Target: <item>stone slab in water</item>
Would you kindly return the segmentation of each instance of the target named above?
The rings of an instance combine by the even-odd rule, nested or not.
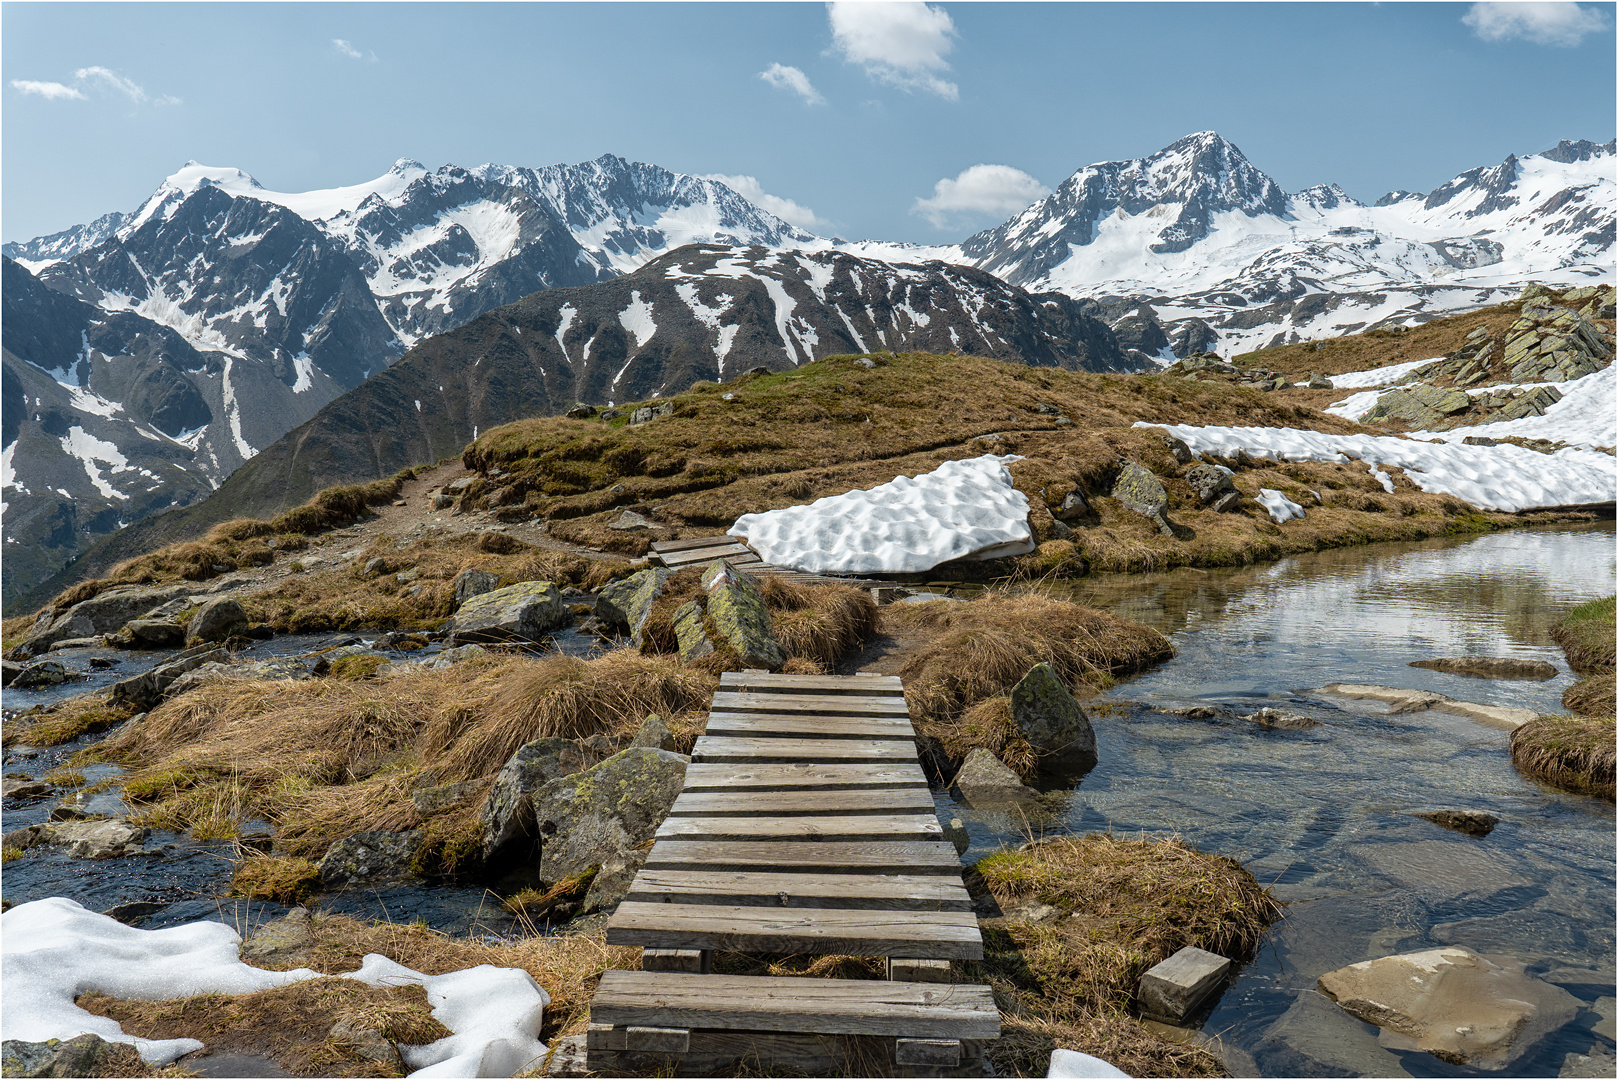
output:
[[[1138,990],[1138,997],[1143,1013],[1159,1020],[1178,1021],[1196,1010],[1218,987],[1233,965],[1229,959],[1196,947],[1186,946],[1142,975]]]
[[[1478,678],[1495,679],[1529,679],[1542,681],[1555,677],[1560,671],[1548,661],[1498,657],[1464,656],[1460,657],[1446,657],[1410,662],[1409,666]]]

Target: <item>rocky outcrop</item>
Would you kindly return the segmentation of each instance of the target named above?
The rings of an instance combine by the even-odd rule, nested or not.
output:
[[[768,609],[761,593],[751,578],[735,569],[722,558],[712,563],[702,576],[702,586],[706,593],[706,620],[736,653],[746,667],[778,670],[785,662],[785,657],[774,636]]]
[[[1206,464],[1196,464],[1187,469],[1183,477],[1196,494],[1201,504],[1217,512],[1226,512],[1236,510],[1242,497],[1234,485],[1230,473],[1215,466]]]
[[[550,782],[583,770],[597,763],[601,759],[575,740],[560,738],[544,738],[522,745],[502,768],[493,785],[483,811],[483,856],[486,862],[499,865],[532,853],[531,848],[539,839],[531,801],[533,794]]]
[[[1541,1039],[1574,1018],[1580,1008],[1576,999],[1562,988],[1524,974],[1522,963],[1503,959],[1498,964],[1463,947],[1453,946],[1361,962],[1320,976],[1317,987],[1349,1013],[1384,1030],[1383,1041],[1397,1049],[1422,1050],[1452,1064],[1492,1070],[1505,1069]]]
[[[112,589],[80,602],[60,613],[42,612],[18,650],[18,655],[24,658],[41,654],[58,641],[115,632],[127,623],[176,598],[187,595],[194,590],[189,586],[169,586],[157,588],[135,587]]]
[[[404,831],[375,830],[357,833],[333,843],[317,865],[322,888],[339,888],[359,882],[400,879],[409,876],[412,858],[425,833],[420,829]]]
[[[1131,460],[1125,459],[1111,490],[1110,495],[1126,508],[1144,516],[1154,524],[1162,535],[1172,536],[1173,532],[1164,515],[1168,502],[1168,495],[1160,479],[1147,468]]]
[[[683,785],[689,758],[659,749],[635,747],[625,750],[584,771],[549,782],[532,794],[531,801],[536,828],[541,838],[540,880],[552,884],[615,860],[627,860],[634,848],[651,839]]]
[[[1098,762],[1095,734],[1086,714],[1047,662],[1034,665],[1011,690],[1011,717],[1020,732],[1041,757],[1041,765],[1072,771],[1082,771],[1093,767]]]
[[[218,598],[206,602],[195,612],[187,625],[186,644],[192,646],[207,642],[222,642],[246,630],[249,623],[246,613],[238,601],[230,598]]]
[[[562,606],[560,590],[550,582],[529,581],[470,597],[446,624],[448,645],[480,641],[534,641],[567,622],[571,614]]]
[[[1361,418],[1365,423],[1382,423],[1392,420],[1401,421],[1413,427],[1424,429],[1438,423],[1445,417],[1466,411],[1471,406],[1472,398],[1463,391],[1429,386],[1416,386],[1408,389],[1388,391],[1381,395],[1372,409]]]
[[[664,585],[670,572],[661,567],[641,571],[603,587],[599,592],[596,607],[596,616],[609,626],[625,628],[637,649],[642,645],[642,632],[655,602],[662,594]]]

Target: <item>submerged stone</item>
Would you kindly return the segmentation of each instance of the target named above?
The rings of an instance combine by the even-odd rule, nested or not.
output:
[[[1530,660],[1514,658],[1461,656],[1409,662],[1409,666],[1480,678],[1547,680],[1555,677],[1559,672],[1555,665],[1542,660]]]
[[[1414,813],[1415,816],[1452,830],[1479,837],[1488,836],[1500,819],[1494,815],[1482,811],[1463,809],[1442,809],[1434,811]]]
[[[472,597],[462,604],[445,628],[451,644],[482,641],[536,640],[569,620],[570,612],[562,605],[560,590],[551,582],[528,581]]]

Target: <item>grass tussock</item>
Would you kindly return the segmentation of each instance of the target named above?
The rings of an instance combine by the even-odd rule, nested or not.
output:
[[[102,732],[134,716],[134,710],[126,706],[109,706],[102,695],[85,695],[64,701],[13,719],[5,727],[3,743],[7,746],[17,743],[38,747],[56,746],[71,742],[85,735]]]
[[[1618,681],[1612,671],[1588,675],[1567,688],[1562,695],[1562,705],[1577,716],[1604,718],[1611,721],[1618,713]]]
[[[1239,960],[1249,958],[1282,909],[1237,861],[1196,851],[1176,838],[1126,840],[1106,834],[1058,838],[988,856],[975,863],[976,877],[1002,907],[1015,913],[1017,904],[1033,900],[1057,908],[1058,915],[1034,922],[1008,917],[985,927],[986,958],[981,965],[967,965],[966,976],[984,978],[993,986],[1008,1022],[1005,1037],[989,1051],[1001,1073],[1038,1076],[1048,1064],[1050,1049],[1058,1045],[1103,1057],[1133,1075],[1220,1075],[1218,1059],[1206,1051],[1166,1043],[1138,1024],[1129,1013],[1140,974],[1188,944]]]
[[[82,995],[76,1002],[88,1012],[117,1020],[126,1033],[154,1039],[190,1038],[205,1042],[213,1052],[244,1053],[269,1057],[296,1075],[351,1076],[402,1076],[398,1064],[379,1063],[362,1057],[331,1034],[339,1023],[375,1031],[396,1045],[424,1045],[453,1033],[432,1015],[425,989],[416,985],[373,988],[350,978],[318,978],[244,995],[206,994],[188,998],[153,1001],[122,1000],[96,993]]]
[[[878,607],[868,592],[850,586],[797,584],[766,576],[760,583],[760,590],[770,610],[773,629],[778,641],[786,655],[813,661],[825,670],[846,654],[862,647],[877,631],[879,620]]]
[[[288,905],[300,904],[312,894],[319,882],[319,873],[314,863],[303,858],[260,855],[249,855],[238,864],[231,881],[230,895],[270,901]]]
[[[931,640],[901,668],[913,719],[920,733],[939,740],[951,757],[959,759],[978,746],[1008,755],[1008,764],[1033,755],[1010,722],[1009,703],[998,703],[1034,665],[1047,661],[1076,696],[1087,697],[1111,685],[1115,676],[1136,672],[1173,656],[1173,647],[1161,633],[1105,612],[1037,595],[1006,596],[992,593],[967,603],[939,601],[925,604],[891,606],[882,615],[893,627],[927,632]]]
[[[1615,618],[1615,608],[1618,598],[1608,597],[1587,602],[1570,609],[1551,630],[1551,636],[1564,651],[1570,667],[1575,673],[1586,675],[1614,672],[1615,652],[1618,648],[1618,622]]]
[[[1509,740],[1514,766],[1524,774],[1562,789],[1612,800],[1615,796],[1615,763],[1618,759],[1613,718],[1609,715],[1605,717],[1543,716],[1516,729]]]

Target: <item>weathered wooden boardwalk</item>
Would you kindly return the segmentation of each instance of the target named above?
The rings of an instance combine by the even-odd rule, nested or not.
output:
[[[650,558],[654,564],[677,570],[692,567],[705,567],[721,557],[736,569],[751,575],[781,576],[790,581],[845,584],[861,588],[891,587],[894,582],[861,578],[811,574],[789,568],[766,563],[752,550],[736,538],[728,536],[711,536],[687,539],[651,542]]]
[[[982,959],[982,942],[954,846],[944,839],[918,758],[900,679],[888,676],[801,676],[747,672],[724,675],[681,791],[630,891],[606,926],[608,943],[643,947],[643,971],[606,971],[592,1004],[586,1058],[596,1074],[671,1068],[683,1075],[708,1075],[744,1060],[757,1069],[828,1075],[873,1069],[905,1075],[983,1075],[981,1044],[999,1035],[999,1016],[989,987],[952,982],[951,960]],[[888,958],[888,981],[713,974],[710,960],[715,949],[749,953],[882,956]],[[884,1061],[850,1065],[850,1055],[880,1054]]]

